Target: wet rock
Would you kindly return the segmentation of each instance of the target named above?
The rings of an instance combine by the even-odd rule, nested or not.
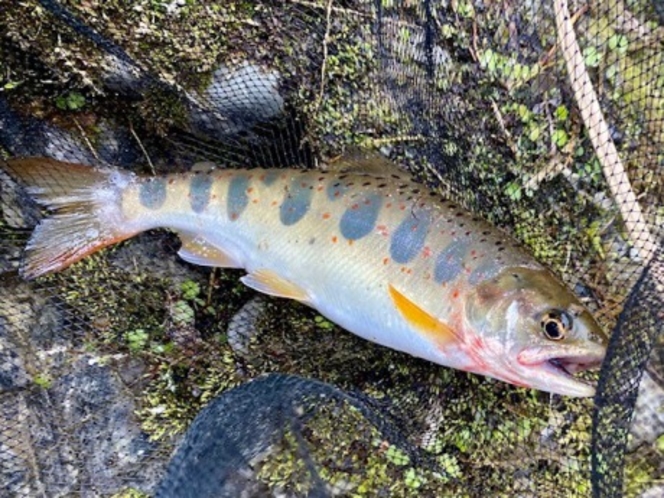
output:
[[[191,105],[190,110],[190,120],[192,128],[198,132],[216,138],[220,138],[246,130],[258,123],[273,119],[284,112],[284,100],[278,90],[281,75],[277,72],[265,70],[258,66],[245,62],[232,69],[224,66],[216,70],[211,83],[198,100],[200,105]]]
[[[54,298],[45,299],[39,290],[17,280],[4,279],[0,288],[0,410],[0,480],[3,484],[2,496],[36,496],[40,497],[112,495],[129,486],[149,492],[160,475],[166,456],[160,453],[160,446],[150,442],[134,416],[136,392],[129,389],[125,380],[135,380],[139,375],[140,365],[133,365],[133,374],[125,379],[115,370],[127,362],[113,361],[97,353],[85,351],[76,332],[84,330],[84,324],[73,321],[66,308]]]
[[[259,320],[265,315],[267,304],[267,299],[262,296],[255,296],[242,307],[232,318],[228,326],[227,332],[228,342],[235,353],[246,358],[249,354],[249,344],[251,340],[260,331],[258,330]]]

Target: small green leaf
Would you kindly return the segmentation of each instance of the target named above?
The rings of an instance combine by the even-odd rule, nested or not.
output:
[[[200,291],[200,287],[198,283],[192,280],[185,280],[181,285],[182,297],[187,300],[193,300],[199,295]]]
[[[626,36],[621,34],[616,34],[609,38],[608,45],[611,50],[616,50],[620,55],[626,53],[629,44],[628,40]]]
[[[72,92],[65,95],[62,95],[56,98],[55,103],[58,108],[62,110],[79,110],[85,106],[86,102],[85,97],[81,94],[77,92]]]
[[[598,67],[602,57],[595,47],[586,47],[583,51],[583,55],[585,64],[589,67]]]
[[[564,105],[561,105],[556,108],[555,113],[556,119],[559,121],[566,121],[569,115],[569,111],[568,110]]]
[[[137,330],[130,331],[125,334],[125,338],[129,347],[130,351],[134,352],[138,352],[144,349],[148,342],[149,338],[149,334],[143,329],[135,329]]]
[[[511,182],[507,184],[507,185],[504,191],[507,196],[512,200],[517,201],[521,199],[522,195],[522,190],[520,185],[516,182]]]
[[[565,130],[560,129],[556,129],[553,134],[553,140],[556,145],[559,149],[561,149],[568,143],[569,139],[568,135]]]
[[[8,91],[13,89],[16,88],[22,84],[22,81],[11,81],[7,83],[3,86],[4,91],[5,90]]]
[[[529,128],[528,138],[533,142],[537,142],[539,138],[541,135],[541,130],[539,126],[535,125],[534,125]]]

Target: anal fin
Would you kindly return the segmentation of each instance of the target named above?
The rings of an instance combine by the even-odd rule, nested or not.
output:
[[[179,234],[182,244],[178,254],[183,260],[196,265],[226,268],[240,268],[243,266],[231,256],[219,248],[211,244],[204,237],[185,234]]]
[[[274,271],[266,269],[259,269],[241,278],[242,282],[249,287],[257,291],[274,296],[297,300],[306,304],[310,303],[310,296],[304,289],[280,276]]]

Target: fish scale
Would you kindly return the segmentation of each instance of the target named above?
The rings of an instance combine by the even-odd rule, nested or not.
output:
[[[74,206],[59,216],[45,219],[37,228],[29,244],[24,273],[28,278],[60,269],[94,251],[146,230],[166,227],[178,233],[183,241],[179,254],[185,260],[200,265],[243,268],[249,273],[241,281],[259,291],[304,302],[341,326],[365,339],[447,366],[486,375],[516,384],[572,395],[589,396],[594,389],[569,375],[568,371],[593,366],[604,353],[605,335],[575,297],[548,271],[503,232],[420,185],[393,167],[367,168],[367,161],[343,161],[348,170],[230,169],[143,178],[120,170],[90,168],[44,159],[18,159],[0,165],[29,186],[28,191],[49,208]],[[564,345],[544,336],[543,325],[560,310],[576,316],[577,330],[567,331]]]

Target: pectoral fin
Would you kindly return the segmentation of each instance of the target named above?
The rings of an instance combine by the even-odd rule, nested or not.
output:
[[[202,237],[185,234],[179,234],[182,244],[178,254],[181,258],[190,263],[203,266],[208,266],[224,268],[240,268],[243,266],[229,255],[220,249],[210,243]]]
[[[308,304],[310,300],[309,294],[303,289],[297,285],[283,278],[273,271],[265,269],[259,269],[241,278],[242,282],[249,287],[260,292],[277,297],[292,299]]]
[[[394,304],[404,319],[414,327],[439,345],[446,345],[460,341],[456,332],[449,326],[424,310],[397,290],[390,284],[389,289],[390,296]]]

